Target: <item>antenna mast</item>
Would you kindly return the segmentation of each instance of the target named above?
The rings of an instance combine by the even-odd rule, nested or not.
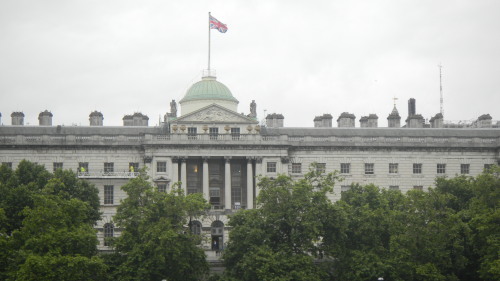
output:
[[[442,67],[444,67],[440,64],[438,65],[439,69],[439,73],[440,87],[440,113],[444,116],[443,99],[442,79]]]

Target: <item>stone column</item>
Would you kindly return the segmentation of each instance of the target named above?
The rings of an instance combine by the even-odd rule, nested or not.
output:
[[[256,160],[256,169],[255,167],[256,173],[255,171],[256,177],[263,174],[262,169],[262,157],[257,157]],[[260,190],[257,184],[256,183],[255,197],[258,197]]]
[[[253,209],[254,203],[253,181],[253,167],[252,158],[248,156],[247,161],[247,209]]]
[[[177,157],[173,157],[172,160],[171,172],[172,178],[172,185],[173,185],[177,183],[179,181],[178,166],[179,158]],[[172,188],[174,186],[171,186],[171,187]]]
[[[187,159],[185,158],[181,158],[181,187],[184,193],[187,194],[187,172],[186,163]]]
[[[203,190],[203,195],[206,200],[209,201],[210,198],[209,193],[209,166],[208,161],[209,157],[204,157],[203,160],[203,167],[202,171],[203,175],[203,180],[202,184]]]
[[[232,209],[231,200],[231,172],[230,161],[231,157],[225,157],[225,209]]]

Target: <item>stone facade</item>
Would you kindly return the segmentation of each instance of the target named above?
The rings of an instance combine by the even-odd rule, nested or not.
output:
[[[97,226],[101,250],[110,250],[104,243],[104,235],[119,235],[121,229],[111,228],[116,208],[125,195],[121,188],[129,179],[138,176],[137,171],[145,167],[153,183],[162,191],[169,191],[177,183],[186,193],[201,192],[213,208],[205,216],[194,218],[193,231],[203,236],[203,245],[209,256],[214,256],[227,241],[229,230],[227,226],[228,215],[241,209],[257,207],[255,200],[259,193],[258,176],[275,177],[279,174],[287,174],[297,179],[303,177],[313,162],[319,163],[326,172],[339,171],[344,180],[336,185],[331,200],[338,200],[342,191],[348,189],[350,184],[357,183],[365,184],[372,183],[384,188],[398,189],[404,192],[416,188],[426,188],[433,185],[436,177],[443,176],[451,177],[458,174],[477,175],[487,166],[500,163],[500,129],[492,125],[489,115],[478,121],[488,120],[489,124],[468,128],[444,128],[434,125],[428,129],[422,117],[415,114],[408,117],[406,128],[399,126],[400,115],[395,108],[388,118],[389,128],[378,127],[378,117],[374,114],[362,118],[367,125],[355,128],[355,115],[343,112],[337,121],[339,128],[331,128],[332,115],[325,114],[310,128],[284,128],[283,114],[266,115],[266,126],[261,126],[257,120],[254,100],[249,115],[244,115],[208,97],[188,100],[197,105],[197,109],[178,116],[175,100],[170,107],[172,112],[165,114],[165,122],[158,126],[152,127],[143,122],[147,116],[136,113],[139,126],[125,123],[123,127],[107,127],[102,124],[102,113],[95,111],[89,115],[90,126],[21,126],[24,113],[16,112],[12,114],[13,126],[0,126],[0,163],[10,163],[14,169],[23,158],[41,164],[50,170],[60,167],[77,171],[79,177],[90,181],[98,187],[103,215]]]

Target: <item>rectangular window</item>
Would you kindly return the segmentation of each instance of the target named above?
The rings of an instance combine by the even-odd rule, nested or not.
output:
[[[189,163],[189,161],[186,166],[187,177],[187,181],[186,185],[187,189],[187,194],[198,193],[202,193],[202,174],[201,167],[200,169],[201,163],[199,162],[193,162]]]
[[[413,166],[413,174],[421,174],[422,172],[422,164],[420,163],[414,163]]]
[[[4,165],[12,169],[12,162],[2,162],[2,165]]]
[[[493,165],[491,164],[484,164],[484,170],[488,170],[492,168]]]
[[[413,186],[413,189],[418,190],[423,190],[423,186]]]
[[[157,172],[160,173],[165,173],[167,168],[167,165],[165,161],[157,161],[157,165],[156,166],[157,168]]]
[[[112,162],[105,162],[104,165],[104,172],[107,173],[113,173],[114,171],[114,163]]]
[[[218,128],[216,127],[213,127],[209,128],[209,131],[210,139],[214,140],[218,139]]]
[[[302,173],[301,164],[302,163],[292,163],[292,173],[298,173],[298,174]]]
[[[78,165],[78,172],[83,173],[87,173],[89,172],[88,165],[89,167],[89,163],[87,162],[79,162]]]
[[[276,173],[276,162],[267,162],[267,173]]]
[[[398,163],[389,163],[389,173],[392,174],[397,174],[398,172]]]
[[[104,204],[113,204],[114,202],[114,186],[112,185],[105,185],[104,188]]]
[[[374,163],[365,163],[365,174],[374,174]]]
[[[341,174],[350,174],[350,163],[341,163],[340,166],[340,170]]]
[[[189,127],[187,128],[188,130],[188,139],[196,139],[197,135],[197,128],[195,127]]]
[[[316,171],[320,173],[325,173],[326,171],[326,163],[317,163],[316,166]]]
[[[166,192],[167,190],[167,184],[161,183],[162,184],[157,184],[158,192]]]
[[[470,166],[470,164],[461,164],[460,168],[461,172],[461,174],[469,174]]]
[[[139,170],[139,163],[137,162],[130,162],[129,165],[129,172],[138,172]]]
[[[240,138],[240,128],[231,128],[231,135],[233,140],[239,140]]]
[[[53,165],[53,169],[54,173],[57,169],[63,169],[63,163],[61,162],[54,162]]]
[[[446,164],[437,164],[437,172],[438,174],[442,174],[446,173]]]
[[[349,185],[341,185],[341,192],[344,192],[350,190],[351,186]]]
[[[243,176],[242,169],[242,165],[240,164],[235,163],[234,165],[232,162],[231,167],[231,201],[234,209],[238,209],[246,205],[245,201],[246,197],[243,196],[243,187],[242,174]]]
[[[389,190],[399,190],[399,186],[394,185],[390,185],[392,186],[389,186]]]

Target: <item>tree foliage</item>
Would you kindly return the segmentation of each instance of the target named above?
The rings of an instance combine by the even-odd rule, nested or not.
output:
[[[78,179],[72,171],[58,171],[53,174],[46,171],[44,167],[27,161],[22,161],[14,172],[7,166],[0,167],[0,190],[4,196],[0,197],[0,258],[0,279],[5,280],[102,280],[106,267],[103,261],[97,257],[97,242],[96,232],[93,226],[100,217],[98,193],[96,188],[84,181]]]
[[[229,280],[377,280],[380,276],[387,280],[500,280],[500,177],[500,170],[496,167],[475,177],[436,178],[436,187],[426,191],[412,190],[403,195],[400,191],[385,190],[373,185],[352,185],[348,191],[342,192],[340,200],[332,204],[326,197],[335,183],[335,175],[321,175],[314,171],[306,175],[305,179],[297,181],[282,175],[274,179],[262,178],[259,185],[262,190],[258,199],[261,208],[239,212],[230,218],[231,231],[229,245],[223,256]]]
[[[116,252],[113,258],[115,265],[113,276],[120,280],[198,280],[208,272],[208,264],[203,250],[197,246],[200,237],[191,234],[188,226],[190,217],[201,215],[208,206],[202,195],[198,193],[185,196],[181,189],[174,188],[172,192],[168,193],[157,191],[148,180],[146,176],[142,175],[121,187],[129,196],[121,202],[114,220],[118,228],[122,230],[121,235],[112,241]]]
[[[326,249],[323,240],[327,232],[337,233],[342,224],[343,217],[340,211],[336,210],[328,198],[327,194],[333,191],[333,186],[337,177],[333,173],[325,176],[313,169],[303,179],[296,181],[285,175],[279,175],[276,179],[262,178],[259,183],[260,193],[257,199],[260,208],[242,211],[232,216],[229,223],[233,228],[230,234],[230,240],[223,256],[227,269],[228,276],[240,280],[324,280],[326,273],[314,264],[315,259],[323,257]]]

